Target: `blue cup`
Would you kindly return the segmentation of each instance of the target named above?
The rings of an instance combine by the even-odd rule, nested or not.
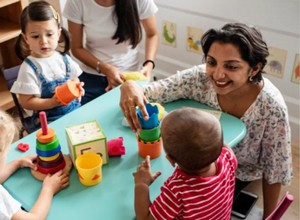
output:
[[[141,109],[137,109],[137,113],[139,121],[141,125],[142,129],[151,129],[157,127],[159,124],[158,116],[159,112],[158,107],[155,105],[153,105],[153,106],[149,103],[146,104],[146,109],[148,113],[149,117],[149,119],[148,120],[144,120],[143,116],[140,110]]]

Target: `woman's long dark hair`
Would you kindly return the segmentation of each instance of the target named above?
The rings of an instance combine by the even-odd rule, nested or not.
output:
[[[112,39],[117,40],[117,44],[122,43],[128,40],[132,46],[132,48],[135,48],[141,40],[142,38],[142,32],[137,5],[136,0],[116,0],[115,7],[115,17],[117,21],[117,29],[115,33],[112,38]]]
[[[60,40],[59,42],[62,49],[61,53],[67,53],[70,49],[70,38],[69,34],[67,30],[61,26],[61,23],[59,15],[52,5],[45,1],[37,1],[30,3],[27,7],[26,6],[22,12],[21,17],[21,32],[23,33],[18,36],[15,46],[15,52],[19,59],[24,60],[30,53],[29,49],[24,40],[22,35],[26,33],[26,27],[28,22],[31,21],[47,21],[53,18],[56,20],[59,29],[61,29],[61,35]]]

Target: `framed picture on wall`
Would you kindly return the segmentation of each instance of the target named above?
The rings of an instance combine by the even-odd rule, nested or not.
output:
[[[163,21],[162,28],[163,28],[162,33],[162,43],[169,46],[176,47],[176,23],[175,23],[168,21]]]
[[[294,64],[292,75],[291,81],[295,83],[300,84],[300,54],[296,54]]]
[[[201,29],[193,27],[188,26],[187,29],[187,37],[186,46],[186,50],[190,52],[200,53],[202,52],[201,45],[201,38],[203,34],[203,31]]]
[[[283,78],[284,71],[285,67],[287,52],[286,50],[281,49],[273,47],[269,47],[269,51],[270,55],[267,58],[267,63],[264,69],[265,69],[266,73],[270,75],[272,75],[279,78]]]

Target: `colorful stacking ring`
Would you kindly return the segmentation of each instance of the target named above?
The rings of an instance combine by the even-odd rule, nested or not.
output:
[[[46,157],[50,157],[55,155],[61,151],[61,148],[59,144],[55,149],[48,151],[42,151],[37,148],[36,147],[36,152],[38,155],[39,156]]]
[[[63,163],[64,158],[61,152],[59,153],[59,157],[56,159],[52,161],[45,161],[41,160],[38,156],[37,160],[37,164],[42,167],[45,168],[50,168],[58,166],[61,163]]]
[[[58,166],[50,168],[45,168],[41,167],[38,163],[37,166],[37,168],[40,173],[47,174],[53,174],[60,170],[64,169],[66,164],[64,159],[63,162],[58,165]]]
[[[42,143],[47,143],[52,142],[55,138],[55,133],[53,129],[49,128],[48,129],[48,134],[44,135],[43,135],[42,131],[43,132],[41,128],[36,134],[36,136],[39,142]]]
[[[45,157],[39,156],[40,159],[44,161],[52,161],[56,159],[60,156],[60,152],[55,155],[50,157]]]
[[[38,150],[45,151],[49,151],[55,149],[59,144],[58,138],[55,135],[55,139],[52,142],[48,143],[41,143],[37,140],[36,142],[36,146]]]

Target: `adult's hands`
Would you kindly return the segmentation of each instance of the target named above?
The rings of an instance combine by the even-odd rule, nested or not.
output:
[[[109,91],[114,88],[123,83],[123,81],[119,73],[119,69],[111,65],[106,63],[105,65],[104,63],[101,69],[101,70],[106,76],[108,81],[108,85],[105,89],[106,92]]]
[[[141,130],[141,126],[138,120],[138,117],[136,111],[136,107],[139,107],[143,116],[145,120],[148,120],[149,118],[145,105],[148,101],[146,97],[144,95],[143,88],[136,83],[135,81],[129,80],[122,84],[121,89],[120,87],[121,93],[120,100],[119,104],[121,109],[127,120],[129,125],[134,132]]]

